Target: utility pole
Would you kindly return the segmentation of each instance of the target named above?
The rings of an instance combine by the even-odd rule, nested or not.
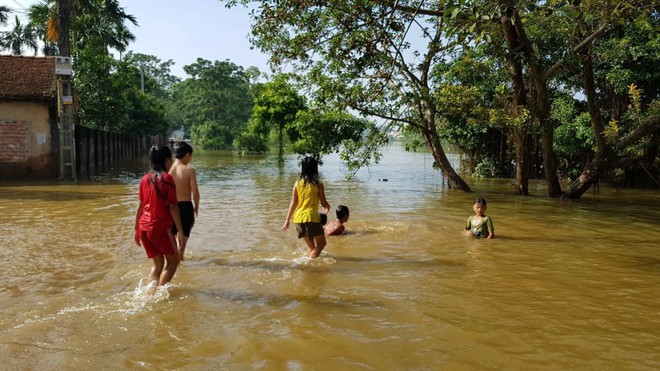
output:
[[[76,181],[76,173],[75,138],[74,126],[73,83],[70,54],[70,29],[73,0],[57,0],[59,17],[58,22],[58,46],[60,57],[55,57],[56,61],[56,69],[55,73],[57,77],[58,105],[59,151],[59,179]]]
[[[55,73],[57,77],[58,122],[59,136],[59,180],[66,181],[77,181],[76,166],[75,135],[73,100],[73,87],[71,61],[70,57],[64,57],[56,56]]]

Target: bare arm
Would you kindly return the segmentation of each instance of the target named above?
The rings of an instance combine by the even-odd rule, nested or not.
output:
[[[181,222],[180,214],[178,205],[177,204],[173,204],[169,203],[168,208],[178,232],[176,237],[179,246],[183,245],[183,230]]]
[[[298,197],[296,187],[297,181],[294,185],[292,195],[291,203],[290,203],[287,215],[286,220],[282,227],[281,226],[282,231],[286,231],[288,229],[292,215],[297,206],[298,202]]]
[[[195,169],[191,168],[190,181],[190,188],[193,196],[195,217],[199,216],[198,215],[199,210],[200,196],[197,182],[196,177],[196,173]]]
[[[141,240],[139,228],[139,221],[143,211],[143,203],[141,200],[136,210],[135,221],[135,225],[134,230],[135,228],[134,236],[134,240],[137,246],[141,246]]]
[[[327,214],[328,213],[330,208],[330,204],[327,201],[325,195],[324,188],[323,184],[320,184],[319,187],[319,199],[323,208],[323,212]]]

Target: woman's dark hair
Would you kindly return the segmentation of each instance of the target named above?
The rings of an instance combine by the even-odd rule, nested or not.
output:
[[[186,154],[190,153],[191,155],[193,152],[193,148],[187,143],[183,141],[180,141],[175,143],[173,147],[174,149],[174,154],[177,159],[179,159],[183,158]]]
[[[479,197],[474,200],[474,204],[479,204],[483,206],[487,206],[487,203],[485,199],[481,197]]]
[[[173,186],[173,184],[168,184],[168,182],[163,181],[163,173],[167,172],[166,160],[172,158],[172,153],[169,147],[165,146],[155,145],[150,148],[148,156],[149,158],[151,168],[150,173],[150,181],[154,187],[157,194],[160,198],[166,198],[166,192],[164,191],[169,185]]]
[[[300,178],[306,183],[304,184],[311,183],[317,185],[319,184],[318,169],[318,163],[316,159],[312,157],[308,156],[303,159],[301,163],[301,171]]]
[[[336,209],[336,213],[337,219],[341,219],[345,217],[345,216],[349,216],[349,209],[347,206],[343,205],[339,205]]]

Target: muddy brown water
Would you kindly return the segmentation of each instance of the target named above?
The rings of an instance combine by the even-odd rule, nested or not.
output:
[[[138,180],[144,169],[144,161],[126,164],[106,174],[76,184],[0,182],[0,271],[0,363],[3,369],[18,370],[92,368],[96,369],[425,370],[555,370],[559,369],[638,370],[660,369],[660,191],[602,189],[573,202],[546,198],[543,183],[532,183],[532,197],[516,197],[508,180],[468,180],[476,192],[470,194],[444,189],[428,154],[406,152],[398,145],[387,148],[382,163],[360,171],[354,180],[346,181],[337,157],[328,157],[320,169],[330,205],[348,204],[351,213],[346,235],[332,238],[321,257],[313,262],[304,258],[305,244],[292,231],[280,232],[298,169],[295,156],[278,168],[275,158],[235,156],[227,152],[198,152],[193,159],[201,187],[201,211],[190,240],[187,258],[170,286],[148,296],[144,282],[150,266],[144,251],[131,242]],[[469,240],[460,235],[476,195],[485,197],[497,231],[495,240]]]

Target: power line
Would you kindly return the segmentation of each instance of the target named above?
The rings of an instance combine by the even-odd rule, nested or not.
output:
[[[14,4],[15,3],[25,11],[27,11],[27,8],[16,0],[13,0]]]

